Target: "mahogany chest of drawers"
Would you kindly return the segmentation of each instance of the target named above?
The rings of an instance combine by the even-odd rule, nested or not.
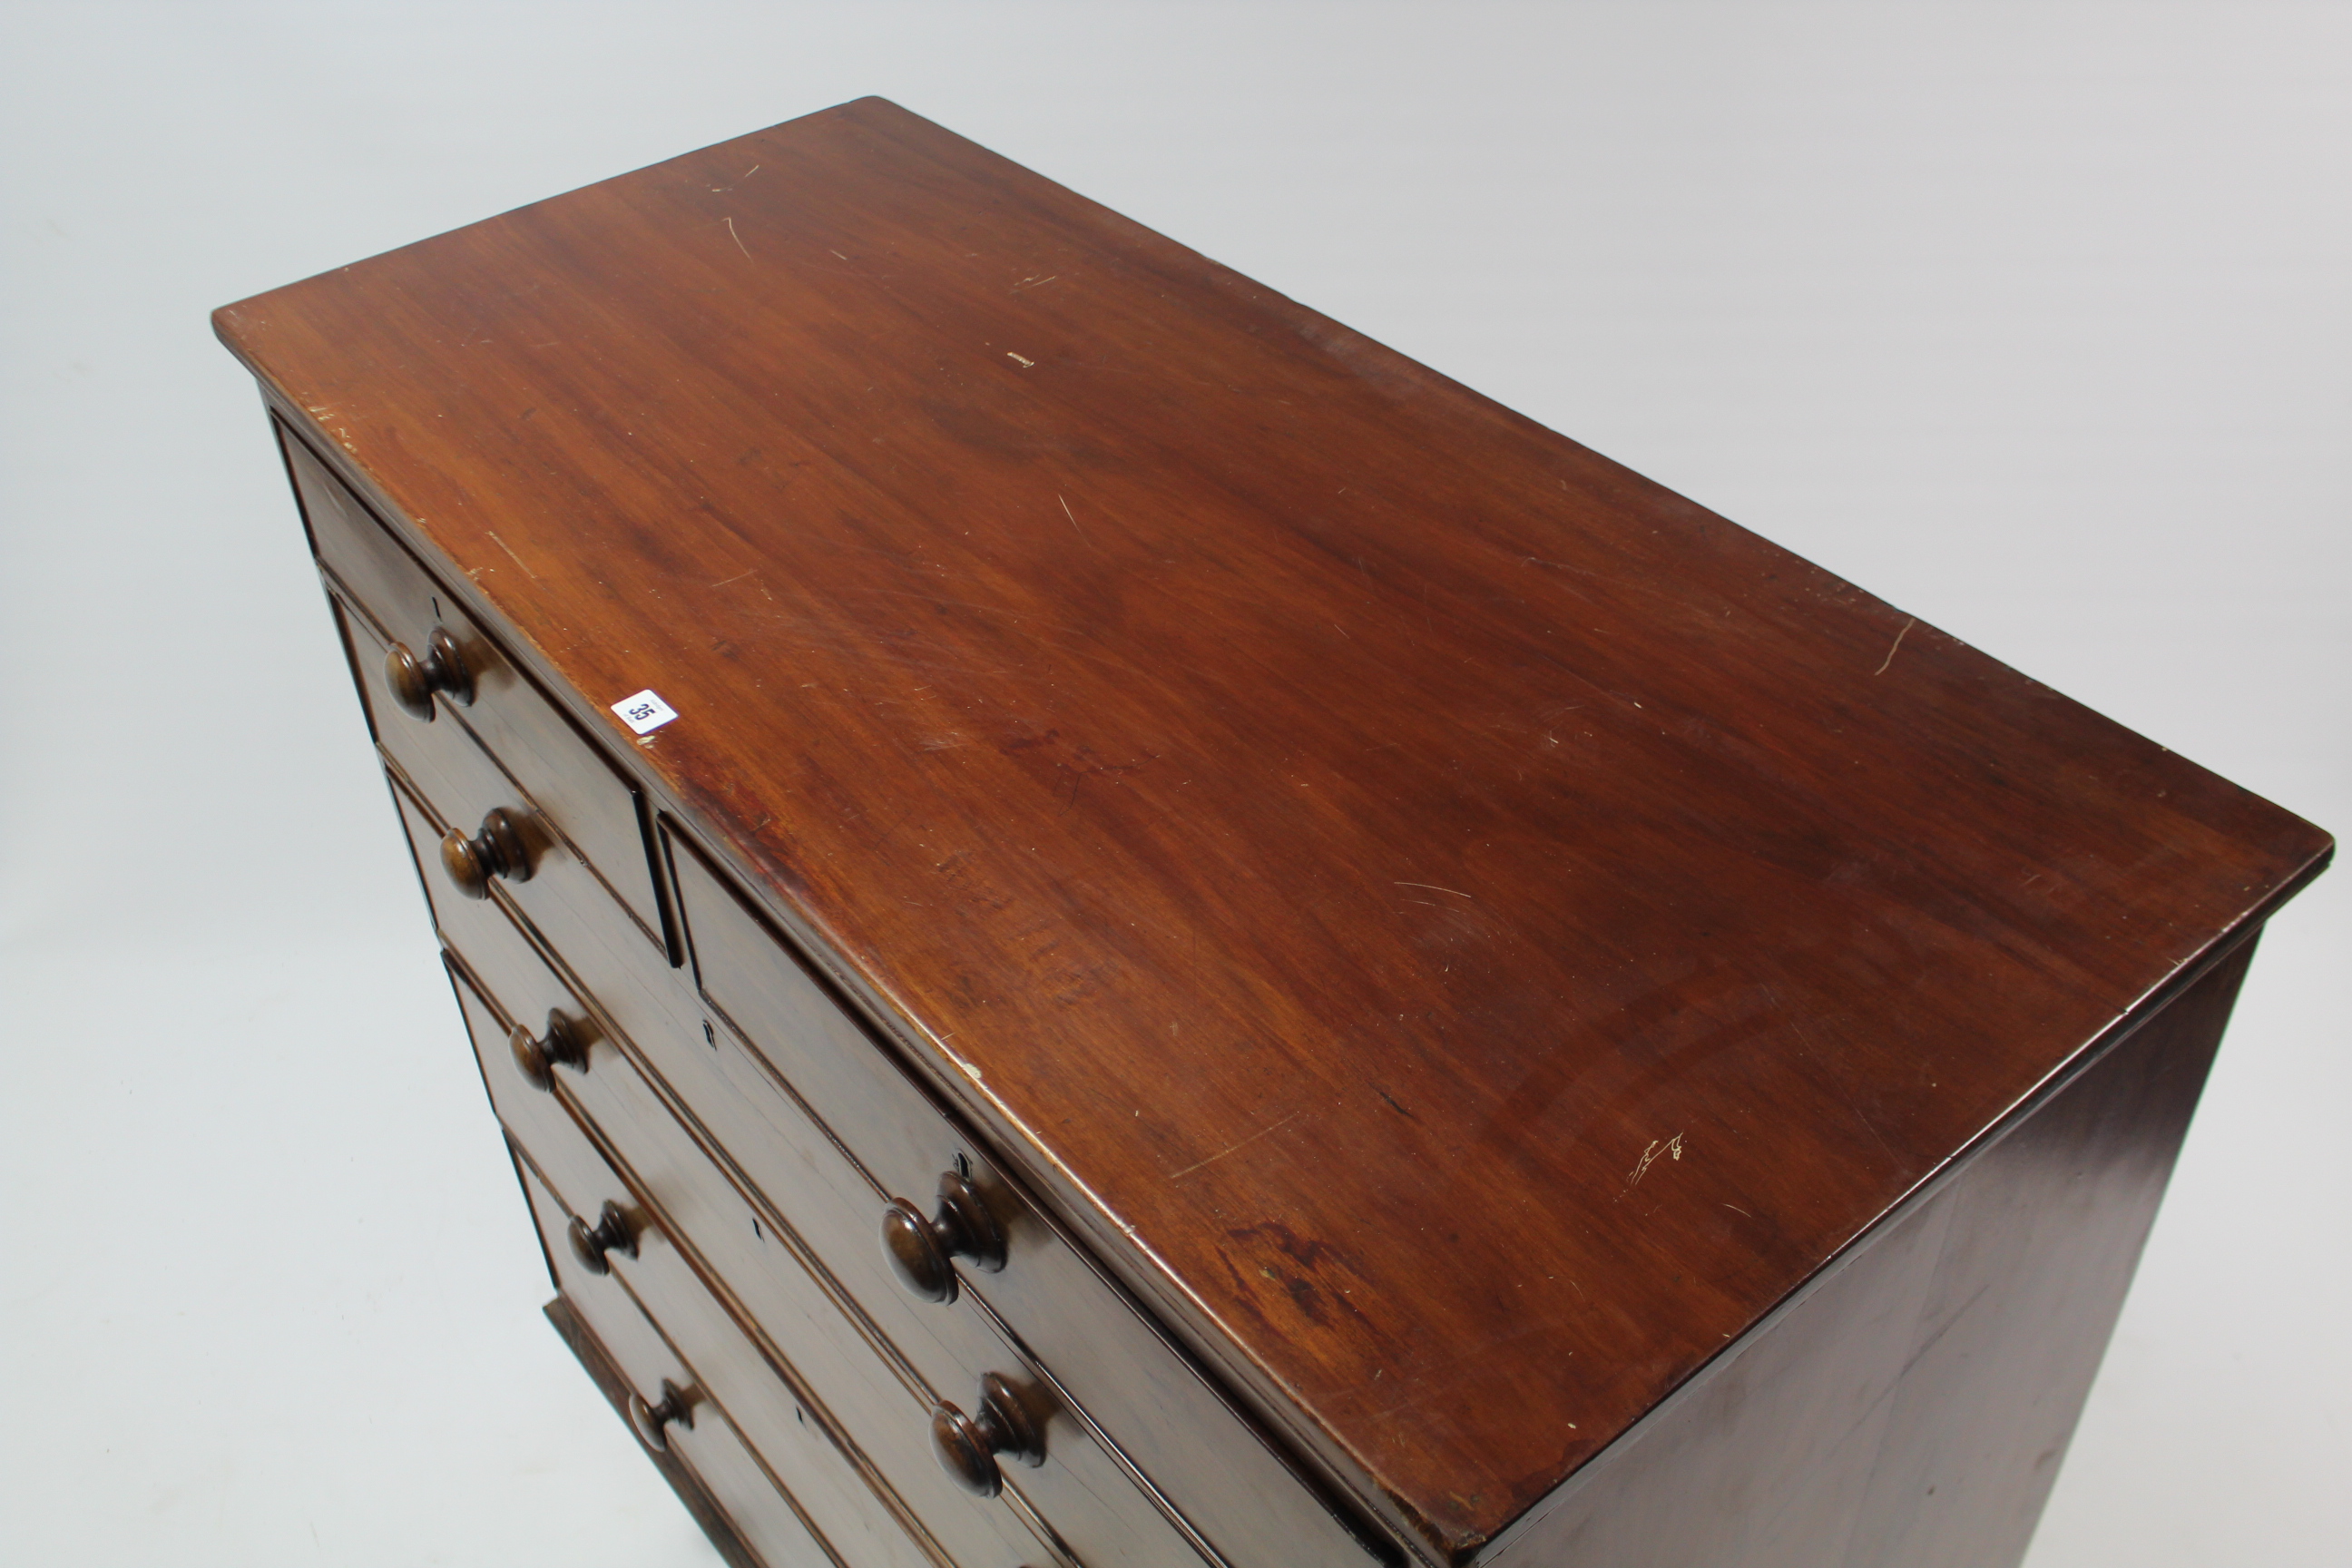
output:
[[[559,1293],[548,1312],[731,1562],[885,1568],[1350,1568],[1408,1563],[1983,1567],[2020,1557],[2104,1345],[2261,923],[2326,861],[2322,833],[1706,511],[1334,323],[892,105],[868,99],[643,170],[222,309],[216,330],[258,377],[457,999]]]

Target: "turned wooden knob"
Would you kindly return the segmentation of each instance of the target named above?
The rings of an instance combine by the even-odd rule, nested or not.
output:
[[[596,1224],[592,1227],[584,1219],[575,1216],[567,1230],[570,1247],[579,1264],[592,1274],[606,1275],[610,1268],[607,1254],[615,1251],[631,1258],[637,1255],[635,1231],[625,1210],[617,1202],[608,1201],[603,1205]]]
[[[665,1428],[672,1423],[692,1429],[692,1394],[666,1379],[661,1383],[659,1401],[651,1405],[633,1391],[627,1398],[627,1415],[638,1438],[649,1450],[659,1454],[668,1447]]]
[[[881,1237],[892,1269],[907,1290],[924,1301],[951,1301],[957,1293],[957,1275],[950,1259],[958,1256],[968,1258],[982,1271],[1001,1270],[1006,1261],[1006,1241],[1003,1229],[967,1178],[951,1171],[940,1177],[937,1214],[928,1218],[908,1200],[895,1198],[885,1210]]]
[[[436,626],[427,638],[422,658],[402,643],[394,642],[386,652],[385,682],[397,705],[413,717],[429,723],[435,716],[434,693],[440,692],[460,706],[470,706],[475,695],[474,679],[454,638],[443,628]]]
[[[509,1035],[509,1049],[518,1070],[530,1084],[542,1090],[551,1090],[553,1065],[561,1063],[583,1073],[589,1068],[588,1047],[577,1026],[557,1011],[550,1009],[542,1034],[535,1037],[525,1025],[516,1025]]]
[[[951,1404],[941,1403],[932,1414],[931,1434],[934,1451],[944,1471],[962,1489],[979,1497],[994,1497],[1002,1489],[1003,1478],[996,1456],[1006,1455],[1031,1468],[1044,1463],[1044,1435],[1008,1381],[994,1373],[984,1376],[978,1415],[968,1416]]]
[[[486,899],[493,877],[518,882],[530,880],[532,871],[527,845],[518,818],[502,807],[486,814],[477,836],[471,838],[454,829],[441,842],[441,860],[448,879],[462,894],[474,899]]]

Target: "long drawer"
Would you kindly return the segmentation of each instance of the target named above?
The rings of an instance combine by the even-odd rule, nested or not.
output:
[[[1242,1568],[1358,1568],[1381,1560],[1125,1299],[990,1167],[983,1152],[887,1055],[674,823],[665,825],[679,917],[695,977],[717,1020],[698,1038],[678,1033],[640,1041],[652,1063],[898,1343],[926,1370],[966,1366],[994,1320],[1134,1465],[1139,1483],[1160,1494],[1204,1554]],[[952,1172],[974,1185],[1006,1235],[1005,1262],[995,1273],[963,1268],[950,1302],[918,1301],[895,1276],[880,1240],[886,1207],[896,1198],[931,1211],[942,1176]]]
[[[457,601],[300,439],[278,426],[278,434],[313,545],[330,584],[365,630],[364,646],[353,644],[354,675],[380,741],[404,752],[409,742],[448,738],[454,730],[476,738],[560,832],[566,847],[621,906],[644,939],[666,945],[665,924],[640,792],[543,694]],[[396,643],[409,655],[416,710],[404,707],[388,682],[386,656]]]
[[[565,1244],[570,1216],[526,1155],[517,1165],[562,1296],[625,1382],[635,1398],[629,1415],[641,1442],[658,1442],[665,1453],[682,1462],[724,1515],[733,1535],[769,1568],[816,1568],[869,1561],[843,1555],[829,1545],[793,1498],[751,1450],[690,1368],[616,1280],[587,1273],[571,1258]]]
[[[570,1211],[594,1219],[607,1201],[620,1205],[637,1251],[612,1257],[613,1271],[708,1380],[714,1395],[836,1537],[863,1511],[872,1521],[896,1516],[915,1539],[884,1562],[904,1563],[910,1550],[973,1568],[1033,1560],[1073,1534],[1081,1562],[1161,1562],[1046,1521],[1023,1485],[1045,1471],[1024,1472],[1001,1502],[972,1498],[952,1487],[929,1453],[929,1400],[892,1374],[893,1352],[843,1315],[808,1268],[793,1238],[753,1206],[695,1147],[610,1038],[583,1042],[588,1069],[555,1068],[543,1093],[517,1068],[507,1046],[514,1022],[570,1013],[562,992],[544,1008],[545,991],[509,1010],[457,970],[458,993],[499,1118]],[[832,1436],[835,1453],[869,1483],[863,1496],[845,1490],[838,1477],[790,1468],[771,1444],[804,1441],[811,1424]],[[1048,1428],[1049,1465],[1068,1458],[1066,1436]],[[607,1114],[583,1130],[582,1100],[593,1099]],[[717,1273],[726,1303],[704,1282]]]
[[[931,1568],[948,1556],[897,1495],[821,1397],[803,1384],[796,1367],[777,1364],[728,1321],[724,1308],[698,1286],[688,1262],[670,1242],[671,1228],[579,1127],[560,1096],[537,1092],[518,1072],[508,1043],[516,1019],[484,995],[457,956],[450,973],[494,1109],[534,1173],[553,1191],[565,1211],[595,1222],[609,1201],[628,1211],[637,1253],[604,1277],[584,1275],[568,1250],[568,1220],[552,1234],[549,1252],[570,1295],[626,1294],[658,1314],[661,1329],[704,1377],[703,1385],[788,1486],[824,1535],[853,1562],[879,1568]],[[583,1032],[591,1074],[628,1071],[611,1042]],[[561,1009],[579,1027],[585,1016],[575,1005]],[[593,1279],[597,1289],[572,1289],[573,1278]],[[543,1008],[532,1026],[547,1028]]]

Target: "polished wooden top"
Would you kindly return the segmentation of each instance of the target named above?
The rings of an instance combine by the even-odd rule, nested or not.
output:
[[[361,483],[448,559],[535,665],[794,921],[887,1005],[929,1068],[1132,1281],[1374,1500],[1447,1554],[1490,1538],[2050,1076],[2325,861],[2322,833],[1693,503],[1193,253],[887,103],[868,99],[604,183],[225,308],[219,332]],[[682,716],[638,745],[604,706],[650,686]]]

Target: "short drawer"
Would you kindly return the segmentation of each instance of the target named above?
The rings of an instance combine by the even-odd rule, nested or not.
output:
[[[519,1164],[523,1184],[564,1300],[619,1373],[633,1396],[628,1416],[643,1444],[650,1427],[663,1452],[682,1463],[722,1515],[736,1539],[767,1568],[826,1568],[837,1561],[791,1495],[753,1455],[697,1377],[618,1283],[585,1272],[569,1256],[564,1243],[570,1217],[527,1159]]]
[[[381,742],[394,745],[409,735],[459,730],[475,736],[548,816],[651,942],[667,942],[640,795],[469,616],[448,592],[297,437],[280,427],[279,436],[311,539],[333,587],[355,610],[367,636],[353,640],[354,672]],[[411,687],[424,705],[417,712],[404,707],[388,682],[386,655],[395,642],[425,669],[462,667],[465,678],[457,695],[442,687]],[[436,641],[446,644],[441,665],[431,664]]]
[[[1024,1520],[1036,1514],[1024,1499],[1011,1508],[957,1491],[929,1454],[929,1401],[893,1374],[889,1349],[862,1335],[809,1273],[790,1237],[777,1231],[690,1143],[611,1044],[590,1047],[587,1071],[556,1068],[550,1092],[537,1092],[516,1068],[507,1044],[515,1017],[453,971],[492,1101],[519,1147],[569,1212],[594,1225],[609,1202],[617,1205],[635,1252],[608,1254],[613,1272],[705,1380],[710,1394],[779,1469],[830,1537],[862,1519],[873,1549],[865,1559],[904,1565],[921,1561],[921,1549],[967,1568],[1003,1568],[1037,1558],[1043,1541]],[[583,1085],[628,1120],[629,1139],[598,1148],[565,1105]],[[833,1436],[836,1475],[793,1465],[793,1449],[807,1447],[812,1426]],[[696,1272],[713,1272],[709,1248],[720,1253],[736,1306],[732,1316]],[[895,1543],[870,1541],[894,1516],[907,1527]],[[845,1482],[853,1468],[870,1487],[854,1493]],[[738,1320],[754,1324],[764,1352],[747,1337]],[[560,1232],[550,1246],[569,1246]]]
[[[680,921],[701,991],[721,1021],[698,1051],[681,1038],[642,1042],[655,1065],[844,1281],[912,1357],[967,1363],[981,1338],[978,1317],[961,1298],[977,1297],[1138,1471],[1137,1483],[1160,1493],[1202,1552],[1241,1568],[1360,1568],[1381,1560],[1111,1286],[988,1166],[982,1152],[846,1012],[731,885],[680,833],[667,831]],[[880,1238],[885,1208],[896,1197],[930,1213],[943,1175],[966,1176],[1005,1233],[1005,1263],[994,1273],[963,1268],[949,1302],[917,1301],[893,1273]]]

